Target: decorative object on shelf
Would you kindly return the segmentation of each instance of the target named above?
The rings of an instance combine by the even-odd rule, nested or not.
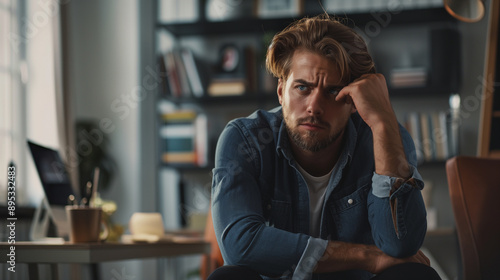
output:
[[[257,11],[258,17],[263,18],[268,18],[291,17],[295,17],[303,14],[304,8],[303,10],[304,5],[303,0],[258,0],[258,6]]]
[[[207,91],[210,96],[242,95],[246,92],[255,90],[256,62],[255,53],[252,47],[242,48],[234,44],[225,44],[220,48],[219,55],[219,59]]]
[[[476,22],[480,20],[484,17],[485,10],[483,2],[480,0],[444,0],[444,7],[451,15],[459,20],[466,22]]]

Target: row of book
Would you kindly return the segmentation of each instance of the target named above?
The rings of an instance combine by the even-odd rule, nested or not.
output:
[[[445,111],[437,111],[435,112],[410,112],[407,116],[405,127],[412,137],[415,144],[417,159],[419,163],[445,160],[457,154],[458,150],[458,125],[453,120],[450,113]]]
[[[175,165],[181,165],[198,166],[203,167],[208,165],[208,151],[207,116],[190,109],[183,109],[164,113],[161,116],[162,120],[162,124],[159,130],[161,153],[161,158],[163,163]]]
[[[257,62],[255,52],[252,47],[241,48],[236,46],[221,48],[220,59],[216,65],[211,65],[197,58],[189,48],[182,48],[169,51],[160,58],[160,71],[165,73],[163,81],[162,93],[164,96],[178,98],[201,98],[207,96],[229,96],[242,95],[246,93],[255,91],[257,86]],[[224,70],[224,64],[227,64],[229,59],[231,59],[230,63],[234,64],[230,70]]]
[[[164,94],[174,97],[202,97],[205,93],[206,82],[205,69],[203,69],[203,64],[195,59],[193,52],[187,48],[180,49],[176,49],[168,52],[159,59],[161,72],[165,73],[163,81],[164,85],[162,89]]]

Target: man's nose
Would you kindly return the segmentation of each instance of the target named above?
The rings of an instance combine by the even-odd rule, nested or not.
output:
[[[307,105],[307,110],[308,114],[313,115],[319,115],[323,114],[323,105],[324,107],[326,101],[324,98],[324,94],[322,94],[322,92],[319,88],[315,88],[310,94],[307,100],[308,104]]]

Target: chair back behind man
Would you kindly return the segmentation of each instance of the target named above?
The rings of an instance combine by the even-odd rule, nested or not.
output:
[[[454,214],[462,259],[464,279],[498,279],[500,272],[500,159],[459,156],[447,160],[446,169],[451,201]]]

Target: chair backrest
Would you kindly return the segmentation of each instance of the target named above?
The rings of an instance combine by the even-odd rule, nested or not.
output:
[[[209,209],[207,217],[205,230],[204,235],[204,239],[211,244],[211,251],[210,255],[204,255],[202,258],[201,268],[200,273],[201,279],[207,279],[211,272],[217,268],[223,265],[223,259],[217,242],[212,220],[211,209]]]
[[[457,233],[462,256],[464,279],[499,279],[500,275],[500,159],[482,158],[462,156],[458,156],[447,160],[446,169],[452,206],[455,218]]]

